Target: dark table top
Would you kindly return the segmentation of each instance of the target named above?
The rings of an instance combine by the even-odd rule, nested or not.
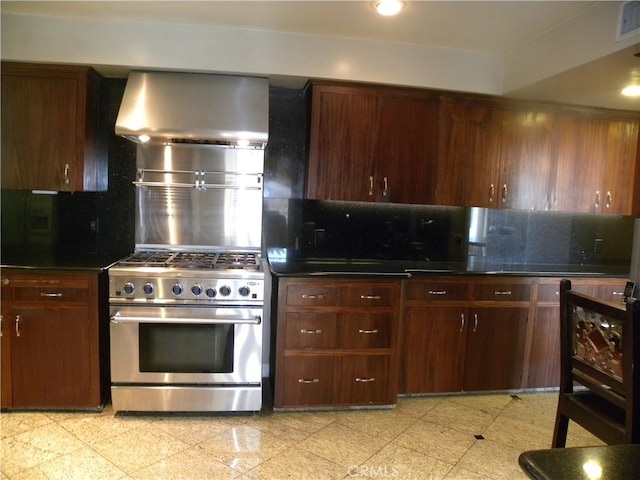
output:
[[[640,478],[640,444],[634,445],[616,445],[593,447],[561,448],[523,452],[519,458],[520,467],[531,479],[540,480],[636,480]]]

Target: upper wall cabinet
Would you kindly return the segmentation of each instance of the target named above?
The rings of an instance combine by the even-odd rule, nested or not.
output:
[[[100,141],[99,117],[100,77],[95,71],[88,67],[30,64],[2,62],[1,165],[1,185],[3,189],[71,191],[103,191],[107,189],[107,157],[104,142]]]
[[[640,189],[637,161],[638,137],[638,121],[640,117],[637,113],[625,112],[571,110],[567,109],[559,115],[559,133],[557,161],[557,174],[553,209],[590,213],[604,213],[628,215],[635,215],[639,213]]]
[[[547,109],[537,106],[495,104],[488,100],[475,97],[471,99],[447,96],[443,99],[441,110],[440,158],[438,164],[435,203],[445,205],[475,206],[497,208],[511,208],[545,210],[549,209],[549,184],[553,167],[553,141],[555,116]]]
[[[362,86],[350,84],[313,83],[309,163],[306,187],[306,198],[329,200],[374,201],[405,203],[428,203],[432,201],[435,179],[433,171],[437,157],[438,137],[439,101],[437,96],[410,89]]]

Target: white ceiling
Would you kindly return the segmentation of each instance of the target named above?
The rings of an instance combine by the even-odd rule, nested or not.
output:
[[[336,37],[359,38],[501,54],[505,54],[554,30],[600,2],[566,1],[505,1],[491,2],[469,1],[409,1],[404,11],[392,18],[381,17],[375,13],[369,1],[235,1],[149,2],[94,1],[70,2],[1,1],[2,13],[58,17],[220,26]],[[619,99],[619,85],[629,79],[632,69],[640,70],[640,58],[632,55],[640,50],[640,37],[638,44],[543,80],[506,94],[515,97],[569,102],[640,110],[640,102]]]

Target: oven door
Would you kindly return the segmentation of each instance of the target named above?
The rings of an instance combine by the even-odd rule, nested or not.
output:
[[[110,337],[111,377],[113,384],[213,384],[236,385],[257,384],[261,383],[262,341],[262,309],[230,307],[144,306],[112,306],[110,314]]]

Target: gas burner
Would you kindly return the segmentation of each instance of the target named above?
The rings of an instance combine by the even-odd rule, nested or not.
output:
[[[176,253],[161,251],[138,251],[127,257],[119,262],[120,265],[145,266],[166,266],[176,254]]]
[[[210,270],[213,269],[218,270],[235,269],[256,270],[260,270],[258,254],[253,253],[247,253],[225,252],[220,253],[214,252],[178,252],[156,251],[138,251],[118,263],[122,266],[162,267]]]
[[[214,266],[215,269],[232,269],[251,268],[256,269],[258,266],[256,255],[251,253],[221,253],[218,258]]]

